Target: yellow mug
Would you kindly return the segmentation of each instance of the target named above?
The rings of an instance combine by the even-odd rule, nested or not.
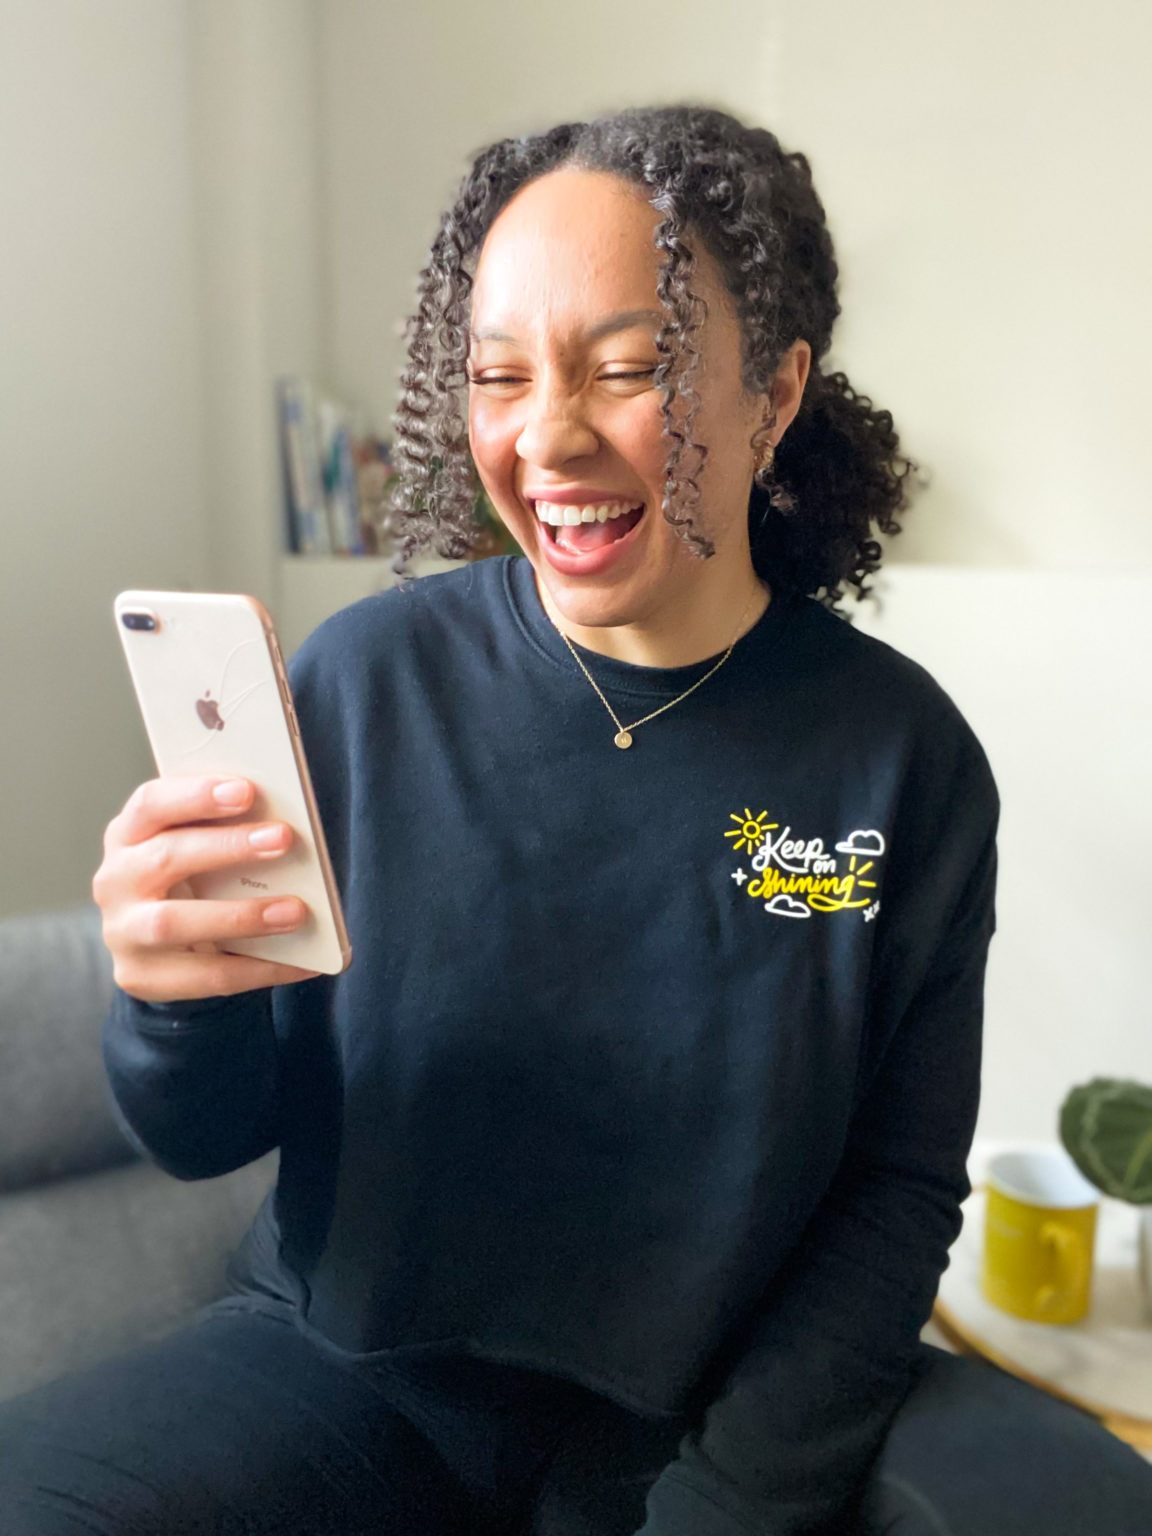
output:
[[[1082,1176],[1069,1156],[1060,1149],[1023,1149],[995,1155],[988,1164],[982,1290],[987,1300],[1012,1315],[1036,1322],[1067,1325],[1083,1318],[1090,1309],[1093,1258],[1099,1191]]]

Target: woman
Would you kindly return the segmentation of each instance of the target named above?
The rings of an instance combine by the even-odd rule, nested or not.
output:
[[[251,856],[250,827],[210,827],[251,804],[251,788],[190,779],[144,785],[111,824],[95,886],[120,989],[105,1032],[109,1074],[127,1125],[151,1155],[181,1178],[213,1176],[280,1146],[280,1180],[236,1267],[236,1294],[173,1340],[11,1404],[4,1417],[7,1531],[494,1532],[734,1536],[740,1532],[1136,1532],[1152,1510],[1147,1469],[1102,1431],[1020,1385],[918,1343],[959,1217],[977,1096],[983,970],[994,923],[996,791],[982,750],[952,703],[918,666],[852,630],[831,608],[880,564],[872,529],[895,533],[908,473],[890,418],[820,367],[838,309],[833,251],[805,159],[717,111],[641,111],[493,146],[480,155],[443,223],[421,283],[398,422],[409,543],[467,548],[473,468],[526,555],[467,567],[358,604],[323,625],[294,660],[293,687],[357,958],[336,980],[211,950],[209,941],[266,930],[263,902],[183,902],[169,893],[188,874]],[[269,857],[288,847],[288,828],[262,828]]]

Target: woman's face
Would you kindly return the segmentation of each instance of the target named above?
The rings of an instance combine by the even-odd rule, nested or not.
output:
[[[567,168],[547,175],[523,188],[495,220],[480,254],[473,288],[469,369],[469,431],[472,454],[485,490],[535,569],[544,605],[573,627],[652,626],[716,602],[730,615],[732,598],[754,590],[747,537],[747,506],[754,464],[750,438],[767,414],[768,399],[743,390],[739,326],[712,260],[699,248],[691,286],[708,307],[697,343],[701,352],[695,439],[708,447],[695,526],[717,544],[712,560],[695,558],[661,515],[667,445],[654,373],[659,361],[654,338],[663,318],[656,288],[660,259],[652,238],[660,217],[639,191],[613,175]],[[583,520],[573,526],[556,521],[579,512]]]

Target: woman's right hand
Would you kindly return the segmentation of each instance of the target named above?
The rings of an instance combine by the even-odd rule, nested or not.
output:
[[[280,857],[292,843],[293,833],[284,822],[241,822],[218,827],[203,824],[217,818],[233,818],[251,806],[255,790],[249,780],[202,777],[154,779],[139,786],[105,831],[104,857],[92,883],[93,896],[103,915],[103,939],[113,958],[115,981],[130,996],[151,1003],[220,996],[308,979],[320,973],[218,950],[216,941],[293,931],[306,917],[306,905],[298,897],[228,900],[190,898],[189,888],[177,889],[188,877],[253,859]]]

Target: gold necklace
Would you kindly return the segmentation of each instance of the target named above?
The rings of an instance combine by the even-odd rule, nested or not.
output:
[[[658,709],[627,726],[622,724],[565,633],[560,629],[561,635],[581,670],[601,700],[617,728],[614,741],[617,748],[626,749],[632,745],[633,740],[631,732],[641,725],[650,721],[684,700],[712,676],[728,660],[740,636],[744,620],[755,599],[754,595],[741,614],[733,638],[726,651],[707,673],[684,692]]]

